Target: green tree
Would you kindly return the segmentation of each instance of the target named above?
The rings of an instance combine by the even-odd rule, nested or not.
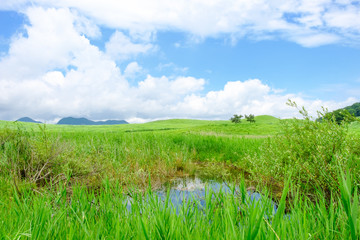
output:
[[[325,115],[317,119],[317,121],[323,121],[324,119],[331,120],[335,121],[338,124],[347,123],[355,121],[360,121],[358,120],[360,119],[355,117],[360,117],[360,102],[359,102],[349,106],[348,106],[344,108],[336,110],[332,112],[328,112],[327,109],[324,109],[325,114],[322,115]]]
[[[246,121],[249,121],[251,123],[255,123],[255,116],[252,114],[248,114],[250,115],[245,115]]]
[[[328,120],[332,120],[336,122],[336,123],[340,125],[341,123],[345,122],[347,123],[352,122],[357,120],[355,116],[352,114],[346,109],[341,109],[328,113],[326,113],[324,117]]]
[[[353,104],[353,105],[343,108],[348,111],[349,111],[350,114],[356,116],[354,117],[359,117],[360,115],[360,102],[356,103]]]
[[[230,118],[230,121],[234,123],[241,123],[241,118],[244,116],[240,115],[234,114],[232,118]]]

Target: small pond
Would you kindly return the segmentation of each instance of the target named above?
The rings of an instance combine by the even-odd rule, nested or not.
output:
[[[178,212],[182,205],[184,201],[188,202],[189,201],[196,202],[199,208],[205,207],[206,202],[205,198],[210,189],[216,196],[220,191],[225,194],[229,194],[235,191],[235,194],[240,194],[240,189],[236,186],[232,186],[224,181],[220,181],[205,179],[198,177],[186,177],[184,178],[178,178],[171,181],[163,185],[162,188],[156,191],[155,192],[159,198],[163,201],[165,201],[168,190],[169,192],[169,199],[172,205],[176,208],[176,212]],[[251,190],[246,190],[249,197],[249,204],[254,201],[262,201],[262,199],[267,199],[258,192]],[[275,214],[277,210],[277,206],[275,202],[271,201],[272,206],[273,210],[273,214]],[[128,209],[131,210],[131,199],[129,199],[128,204]]]

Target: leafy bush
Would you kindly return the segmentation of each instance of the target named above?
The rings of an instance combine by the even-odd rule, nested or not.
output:
[[[359,141],[354,137],[349,135],[346,123],[344,122],[339,125],[334,118],[323,118],[323,121],[313,121],[303,106],[300,110],[295,102],[289,100],[288,105],[298,108],[304,119],[290,119],[282,121],[282,133],[276,137],[269,139],[263,147],[260,158],[253,161],[256,172],[264,178],[270,178],[279,181],[283,181],[286,177],[291,175],[294,183],[310,196],[320,190],[328,199],[332,193],[339,194],[339,168],[345,169],[349,168],[354,176],[359,176],[360,171],[358,150],[360,145]],[[328,113],[324,110],[318,113],[320,117],[324,117]]]

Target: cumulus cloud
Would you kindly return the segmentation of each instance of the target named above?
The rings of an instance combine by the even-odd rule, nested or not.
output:
[[[190,93],[197,92],[203,89],[203,85],[205,84],[205,79],[197,79],[193,77],[178,77],[174,80],[170,80],[165,76],[158,78],[148,75],[144,81],[139,82],[137,90],[138,95],[137,96],[145,101],[152,100],[157,100],[159,104],[170,104],[181,99],[178,98]]]
[[[323,106],[331,110],[337,109],[357,101],[353,98],[349,98],[343,102],[312,100],[307,100],[298,94],[281,94],[282,91],[270,88],[269,86],[263,83],[258,79],[249,79],[251,80],[230,82],[225,85],[223,90],[208,92],[204,97],[193,94],[185,97],[184,101],[178,104],[177,107],[180,111],[188,111],[192,117],[197,117],[203,115],[209,118],[222,119],[226,118],[230,113],[264,115],[265,114],[283,118],[287,118],[297,116],[297,110],[288,107],[286,104],[289,98],[297,102],[299,106],[305,106],[309,111],[312,116],[316,116],[317,112]]]
[[[128,87],[128,83],[122,76],[120,71],[113,61],[96,47],[90,44],[89,40],[76,27],[74,16],[68,9],[50,9],[34,8],[27,11],[30,23],[27,27],[27,36],[16,37],[10,46],[9,54],[0,60],[0,81],[2,97],[1,102],[12,107],[2,112],[3,118],[7,119],[19,114],[38,112],[39,117],[47,118],[70,113],[87,114],[90,110],[86,106],[91,105],[96,109],[99,104],[97,100],[101,99],[109,104],[113,97],[111,91],[124,92]]]
[[[124,75],[127,79],[131,79],[135,77],[143,71],[143,68],[136,62],[132,62],[130,63],[126,66],[126,67],[124,71]]]
[[[29,18],[32,26],[26,26],[27,36],[15,36],[13,41],[10,45],[9,53],[1,60],[0,71],[2,74],[2,78],[8,78],[13,77],[17,78],[30,77],[34,77],[53,68],[65,68],[72,59],[72,50],[80,47],[84,41],[89,41],[78,34],[73,27],[74,18],[70,11],[66,9],[54,10],[56,9],[50,9],[46,11],[40,8],[27,9],[27,15]]]
[[[116,31],[111,37],[109,41],[106,44],[106,53],[114,59],[117,60],[125,60],[135,56],[139,54],[143,54],[148,52],[151,51],[155,51],[156,47],[153,45],[149,43],[136,43],[132,42],[130,38],[125,35],[121,32]]]
[[[81,33],[87,36],[88,37],[97,39],[98,38],[101,36],[101,32],[98,26],[90,19],[76,12],[74,12],[74,25],[77,32]]]

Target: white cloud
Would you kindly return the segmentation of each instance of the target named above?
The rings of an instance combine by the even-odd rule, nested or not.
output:
[[[358,99],[350,98],[343,102],[312,100],[307,100],[297,94],[279,94],[276,89],[271,89],[268,85],[264,84],[258,79],[250,79],[252,80],[243,81],[229,82],[225,85],[223,90],[217,91],[212,91],[208,93],[203,97],[194,94],[189,96],[185,97],[184,101],[178,104],[177,108],[179,112],[188,112],[188,116],[194,117],[205,116],[209,118],[221,119],[225,119],[235,113],[261,115],[266,114],[284,118],[297,116],[297,110],[288,107],[286,104],[289,98],[297,102],[299,106],[305,106],[312,116],[316,116],[317,110],[321,110],[322,105],[330,110],[341,108],[355,102]]]
[[[89,37],[94,38],[99,38],[101,35],[100,29],[99,28],[92,20],[81,15],[75,12],[74,14],[75,20],[75,27],[78,32],[84,34]]]
[[[335,43],[339,41],[340,41],[339,37],[333,34],[323,33],[318,34],[316,33],[311,33],[313,34],[308,33],[302,34],[301,33],[298,35],[288,37],[293,40],[297,43],[303,46],[308,47],[315,47],[328,44]]]
[[[173,104],[181,99],[184,95],[202,90],[205,83],[205,79],[197,79],[193,77],[178,77],[174,80],[170,80],[165,76],[158,78],[148,75],[144,81],[139,82],[138,87],[136,90],[138,98],[144,101],[155,101],[160,104],[168,105],[169,104]]]
[[[275,36],[309,46],[316,46],[320,44],[336,43],[344,39],[348,42],[358,42],[360,31],[359,10],[360,12],[359,0],[342,0],[338,1],[326,0],[290,0],[286,1],[274,0],[229,0],[225,1],[221,0],[180,0],[176,1],[156,0],[151,1],[145,0],[122,1],[110,0],[95,1],[81,0],[74,1],[66,0],[34,0],[30,2],[25,0],[5,0],[0,3],[0,9],[9,9],[22,10],[31,5],[46,7],[69,8],[74,9],[90,21],[102,26],[129,31],[131,36],[135,39],[141,39],[151,42],[155,36],[154,32],[173,30],[189,33],[195,40],[226,35],[233,41],[244,36],[259,39],[267,39]],[[127,41],[121,34],[114,39],[112,44],[115,50],[122,51],[116,43],[118,41]],[[142,52],[150,46],[137,46],[135,52]],[[87,30],[91,32],[96,36],[96,31]],[[321,40],[324,36],[328,36],[325,40]],[[290,20],[285,16],[292,16]],[[307,36],[306,41],[303,36]]]
[[[0,61],[0,81],[2,97],[1,102],[5,105],[12,106],[2,113],[2,118],[13,118],[20,114],[30,115],[35,114],[43,118],[71,115],[87,115],[93,112],[100,112],[104,104],[112,105],[116,94],[120,95],[128,90],[128,83],[122,76],[119,69],[113,61],[96,47],[90,44],[89,40],[77,31],[74,20],[74,16],[68,9],[48,9],[34,8],[27,11],[31,26],[27,27],[28,37],[22,36],[15,38],[10,47],[9,54]],[[112,112],[117,107],[110,107]]]
[[[65,9],[56,10],[54,9],[44,10],[40,8],[27,9],[27,14],[32,25],[26,27],[28,37],[19,36],[14,39],[10,46],[9,53],[2,61],[0,69],[3,78],[14,76],[19,77],[32,77],[37,76],[45,71],[55,68],[62,68],[66,67],[72,57],[72,50],[80,47],[83,42],[88,40],[80,36],[73,27],[73,16],[69,10]]]
[[[124,75],[127,79],[131,79],[135,77],[144,70],[143,69],[137,62],[132,62],[128,64],[124,71]]]
[[[342,29],[345,30],[351,30],[359,32],[360,30],[360,8],[352,5],[348,5],[347,7],[339,9],[340,8],[331,8],[331,10],[326,13],[325,14],[324,19],[329,26]]]
[[[121,32],[116,31],[111,37],[109,41],[106,44],[106,53],[114,59],[117,60],[125,60],[135,56],[139,54],[143,54],[146,53],[150,51],[155,51],[156,47],[153,45],[149,43],[133,43],[130,38],[126,36]]]
[[[60,87],[64,86],[65,82],[65,78],[61,71],[53,71],[52,72],[48,72],[44,75],[42,79],[43,81],[51,86],[56,87]]]

